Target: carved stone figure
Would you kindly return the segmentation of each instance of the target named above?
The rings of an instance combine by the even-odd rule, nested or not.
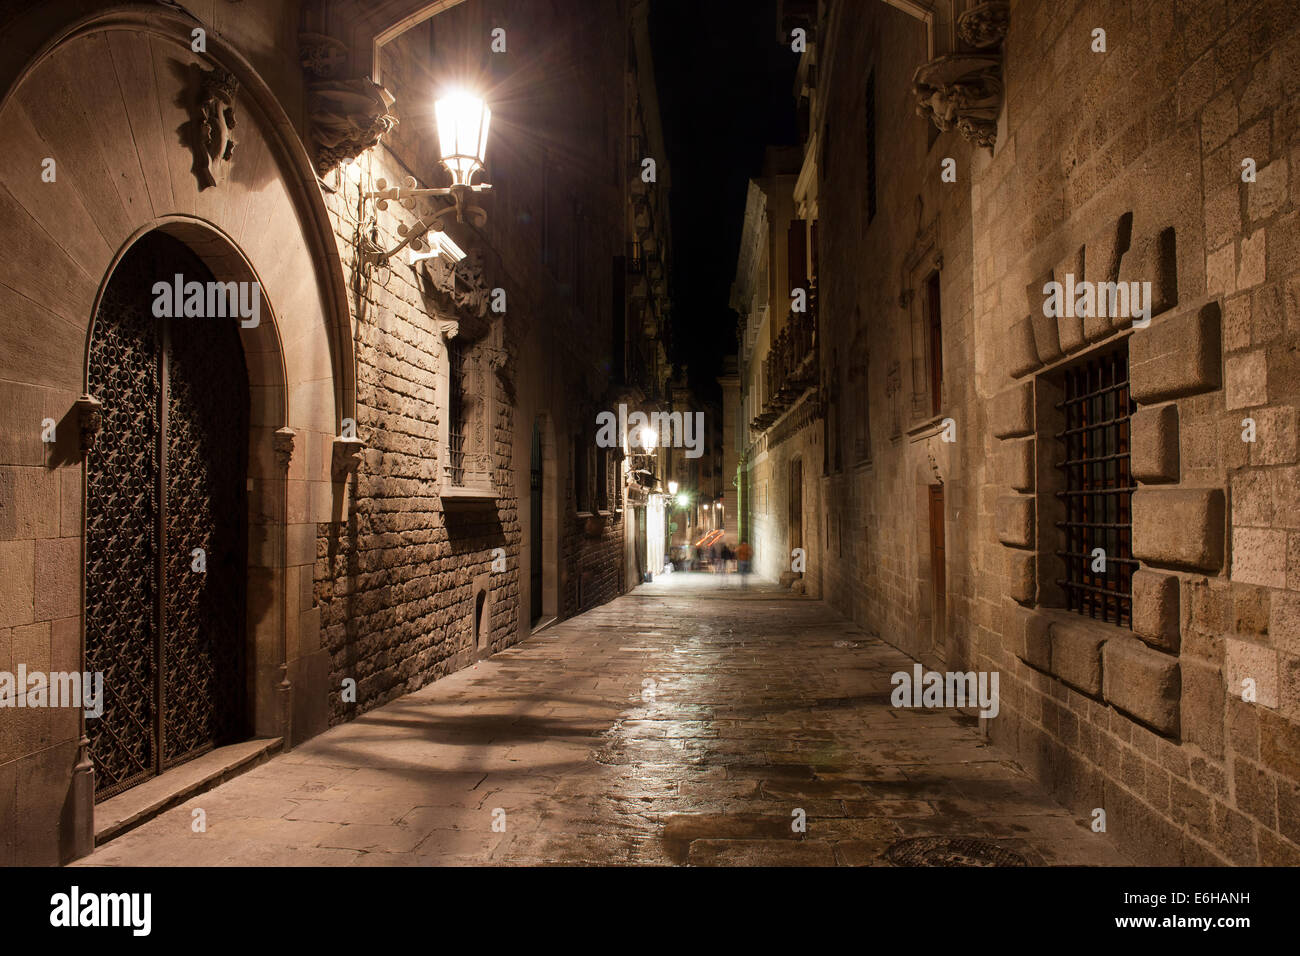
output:
[[[103,422],[103,405],[98,399],[89,394],[83,394],[77,400],[75,405],[78,415],[78,423],[80,443],[80,448],[83,454],[89,453],[94,448],[97,437],[102,428]]]
[[[930,118],[940,130],[957,129],[964,137],[980,146],[992,149],[996,139],[996,128],[1003,92],[1000,57],[993,54],[953,54],[938,58],[917,68],[913,78],[913,91],[918,103],[918,114]]]
[[[460,263],[453,263],[444,256],[435,256],[421,261],[429,280],[430,292],[435,304],[441,311],[457,313],[462,319],[481,320],[486,317],[490,300],[490,291],[484,277],[485,260],[481,249],[472,249]],[[487,329],[483,323],[471,321],[466,331],[474,339]]]
[[[273,437],[273,447],[278,469],[284,471],[288,469],[293,456],[296,433],[292,428],[282,427],[275,430]]]
[[[235,144],[231,132],[235,126],[234,102],[238,92],[238,83],[232,74],[220,68],[208,70],[200,68],[200,90],[192,127],[193,150],[195,154],[194,170],[201,189],[216,185],[225,176],[220,164],[231,162]]]
[[[1010,4],[1005,0],[989,0],[973,7],[960,16],[958,22],[958,31],[963,41],[972,46],[981,49],[994,46],[1004,39],[1009,28],[1010,14]]]
[[[300,61],[303,70],[316,80],[333,79],[346,61],[348,47],[340,41],[325,35],[313,33],[303,33],[298,36]]]
[[[341,163],[353,159],[379,142],[380,138],[397,126],[397,119],[388,112],[395,100],[386,89],[368,78],[363,77],[349,80],[328,80],[313,84],[309,91],[309,116],[311,123],[311,134],[315,144],[317,173],[322,175]]]

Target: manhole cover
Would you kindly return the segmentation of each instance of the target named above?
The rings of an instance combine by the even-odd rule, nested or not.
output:
[[[1020,854],[987,841],[969,838],[928,836],[904,839],[893,844],[886,852],[886,858],[896,865],[905,866],[957,867],[993,867],[1028,866],[1027,860]]]

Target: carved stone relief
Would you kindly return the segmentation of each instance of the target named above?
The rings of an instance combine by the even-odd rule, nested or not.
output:
[[[98,435],[102,428],[103,418],[103,405],[100,400],[89,394],[83,394],[76,401],[75,406],[77,413],[77,417],[80,441],[80,448],[83,455],[93,450]]]
[[[381,137],[397,126],[397,118],[388,112],[395,100],[385,88],[365,77],[342,80],[325,80],[311,84],[308,95],[308,109],[318,175],[322,175],[341,163],[351,160],[378,143]]]
[[[296,433],[292,428],[282,427],[274,431],[273,438],[273,445],[277,466],[282,471],[287,471],[291,462],[294,449]]]
[[[340,41],[325,35],[313,33],[304,33],[299,35],[299,48],[300,62],[304,71],[317,80],[331,79],[335,78],[346,62],[348,47]]]
[[[1010,25],[1010,4],[1005,0],[991,0],[978,4],[965,12],[958,18],[958,32],[964,42],[978,49],[983,49],[997,45],[1005,38]]]
[[[231,132],[236,124],[234,104],[238,91],[238,82],[232,74],[222,68],[206,69],[199,68],[200,85],[191,126],[191,143],[194,154],[194,172],[199,182],[200,190],[217,185],[225,177],[225,165],[231,162],[235,145]]]
[[[996,139],[997,118],[1002,104],[1001,57],[994,53],[959,53],[940,57],[919,67],[913,75],[913,92],[917,100],[919,115],[927,117],[942,131],[954,129],[976,145],[992,149]]]
[[[458,264],[443,256],[434,256],[420,261],[427,280],[424,290],[438,311],[457,314],[466,325],[464,334],[476,338],[487,332],[487,324],[483,321],[487,315],[491,292],[484,277],[485,261],[482,249],[471,250]]]

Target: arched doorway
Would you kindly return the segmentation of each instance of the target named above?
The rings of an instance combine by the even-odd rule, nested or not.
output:
[[[104,713],[86,724],[95,771],[95,800],[104,799],[217,746],[246,738],[245,601],[248,547],[246,489],[250,386],[236,318],[167,316],[153,290],[157,283],[216,281],[204,263],[180,240],[156,230],[140,238],[119,261],[104,290],[90,335],[88,388],[102,403],[102,426],[86,465],[86,667],[104,673]]]

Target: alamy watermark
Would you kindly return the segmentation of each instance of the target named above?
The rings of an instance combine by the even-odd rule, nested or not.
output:
[[[58,928],[129,928],[135,937],[150,936],[152,894],[147,892],[81,892],[79,885],[72,885],[67,893],[57,893],[51,896],[50,926]]]
[[[1043,287],[1043,293],[1046,297],[1043,308],[1045,317],[1090,318],[1094,317],[1131,318],[1135,328],[1143,328],[1150,324],[1152,301],[1151,282],[1104,282],[1076,281],[1073,273],[1066,273],[1065,282],[1049,281]]]
[[[648,450],[653,447],[685,448],[685,457],[693,459],[703,456],[704,440],[704,412],[671,412],[655,411],[648,414],[638,410],[629,413],[626,404],[620,403],[617,411],[600,411],[596,417],[597,430],[596,445],[602,448],[615,448],[620,446],[620,436],[629,435],[632,445]]]
[[[923,672],[922,664],[914,664],[912,673],[901,671],[892,674],[891,681],[895,688],[891,694],[891,703],[896,707],[953,708],[979,705],[979,717],[995,718],[999,711],[999,672]]]
[[[56,672],[28,671],[25,664],[19,664],[16,673],[0,670],[0,709],[11,707],[22,708],[64,707],[85,709],[87,718],[99,718],[103,712],[103,672]]]
[[[238,317],[243,328],[256,328],[260,322],[260,284],[256,282],[184,281],[183,275],[175,274],[172,282],[158,281],[151,287],[154,298],[152,310],[155,317],[164,318],[194,317],[199,318],[215,318]]]

